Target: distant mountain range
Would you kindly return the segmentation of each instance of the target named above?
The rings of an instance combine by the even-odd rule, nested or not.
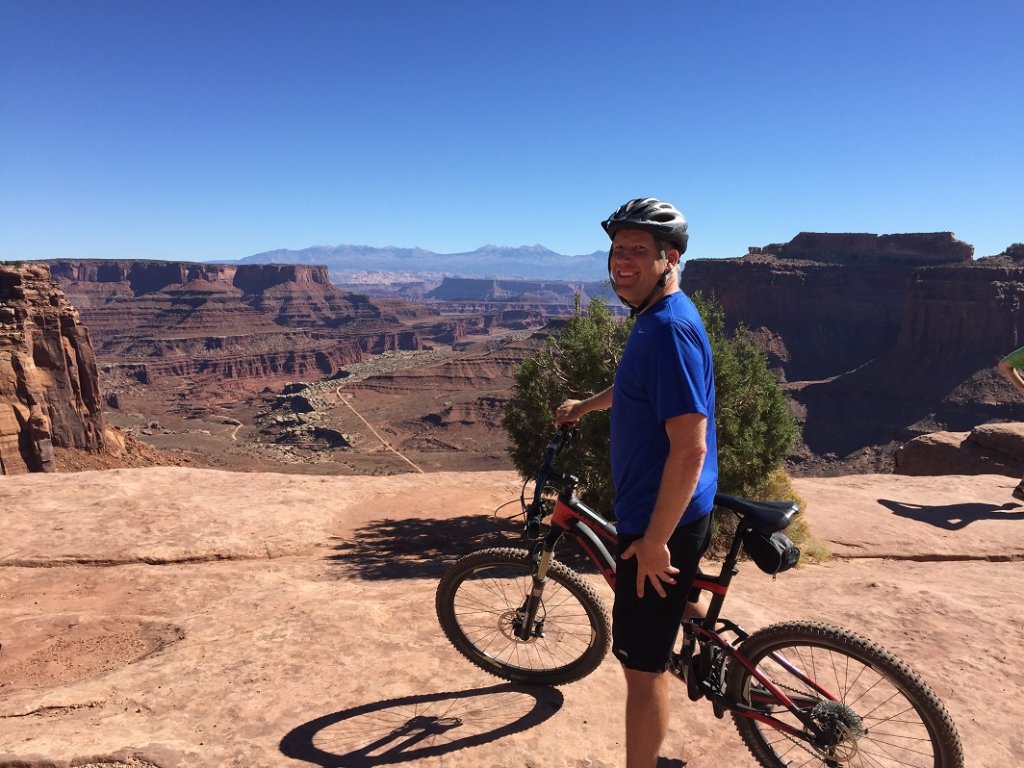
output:
[[[560,254],[539,245],[512,247],[486,245],[472,252],[447,254],[440,254],[420,248],[376,247],[361,245],[339,245],[335,246],[315,246],[299,250],[280,249],[256,254],[240,259],[241,263],[322,264],[335,276],[348,272],[387,271],[467,277],[580,281],[598,281],[607,278],[607,251],[596,251],[590,254],[572,256]]]

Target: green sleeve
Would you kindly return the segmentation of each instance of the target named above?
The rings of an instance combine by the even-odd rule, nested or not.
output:
[[[1003,360],[1014,369],[1024,369],[1024,346],[1007,355]]]

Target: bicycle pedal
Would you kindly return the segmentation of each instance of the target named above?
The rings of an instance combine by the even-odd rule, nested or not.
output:
[[[682,662],[681,657],[674,653],[670,659],[668,670],[674,675],[684,682],[687,682],[689,671],[687,665]]]

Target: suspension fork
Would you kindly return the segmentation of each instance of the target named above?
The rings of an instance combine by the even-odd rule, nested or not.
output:
[[[515,636],[522,641],[527,641],[534,637],[542,636],[544,626],[535,627],[536,618],[543,601],[543,593],[547,579],[547,573],[554,555],[555,546],[564,533],[562,529],[552,528],[544,540],[536,545],[530,555],[533,563],[531,586],[521,609],[521,622],[515,629]]]

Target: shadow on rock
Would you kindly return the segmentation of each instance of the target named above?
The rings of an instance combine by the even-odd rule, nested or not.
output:
[[[372,522],[356,533],[352,539],[335,538],[331,543],[335,551],[328,559],[356,571],[361,578],[373,579],[424,578],[437,579],[459,557],[480,549],[496,547],[529,548],[534,544],[523,539],[520,522],[489,516],[469,515],[445,520],[422,518],[388,519]],[[557,558],[576,570],[595,571],[574,545],[566,543],[558,548]]]
[[[1024,521],[1024,511],[1019,503],[1009,502],[999,506],[985,503],[969,503],[945,505],[928,505],[912,504],[879,498],[878,503],[889,509],[898,516],[925,523],[948,530],[959,530],[974,522],[982,520]]]
[[[329,560],[356,570],[361,578],[371,579],[412,578],[439,578],[452,561],[469,552],[488,547],[520,546],[522,541],[516,525],[494,517],[468,515],[445,520],[421,518],[389,519],[371,522],[356,533],[352,539],[335,538],[332,545],[336,553],[329,556]]]
[[[561,692],[553,688],[530,688],[504,684],[481,689],[416,695],[366,704],[322,716],[299,726],[287,734],[280,742],[280,750],[285,756],[321,766],[360,768],[399,764],[448,754],[481,745],[539,725],[559,711],[564,701]]]

